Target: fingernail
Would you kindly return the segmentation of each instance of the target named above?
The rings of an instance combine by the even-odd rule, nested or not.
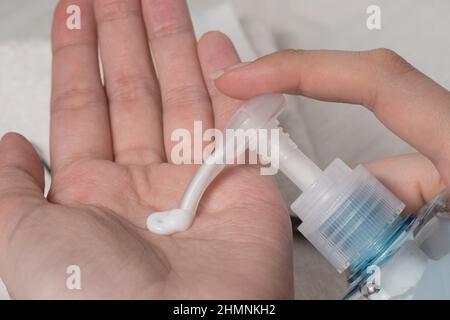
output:
[[[250,62],[244,62],[237,64],[225,69],[221,69],[213,72],[209,74],[209,78],[213,80],[215,80],[219,78],[227,72],[233,70],[240,68],[246,65],[250,64]]]
[[[225,72],[225,70],[223,69],[219,70],[213,72],[209,74],[209,78],[213,80],[215,80],[222,76]]]
[[[0,139],[0,142],[4,142],[2,141],[5,140],[6,136],[8,136],[9,133],[6,133],[2,135]]]

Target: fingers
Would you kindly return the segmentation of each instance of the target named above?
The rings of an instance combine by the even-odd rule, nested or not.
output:
[[[53,53],[52,95],[51,110],[51,153],[52,169],[56,174],[60,168],[81,160],[92,159],[112,159],[112,152],[107,105],[100,77],[99,70],[95,20],[91,0],[77,0],[75,1],[61,1],[56,9],[52,33]],[[81,29],[69,30],[66,26],[66,22],[69,17],[66,10],[71,5],[78,5],[81,10]]]
[[[184,0],[142,0],[142,6],[149,40],[160,85],[163,105],[164,138],[167,157],[170,159],[170,155],[173,144],[171,140],[171,134],[175,129],[186,128],[192,132],[194,120],[200,120],[204,129],[212,127],[213,123],[212,110],[201,72],[197,54],[197,42],[195,38],[187,6]]]
[[[128,164],[146,164],[164,159],[159,90],[150,55],[142,13],[140,0],[95,0],[95,13],[98,26],[99,39],[110,109],[110,116],[113,139],[114,153],[116,162]]]
[[[218,32],[207,32],[200,40],[198,46],[198,53],[202,69],[212,104],[214,113],[214,119],[215,127],[220,130],[223,130],[240,105],[241,101],[228,97],[216,89],[214,82],[209,75],[216,70],[228,68],[237,64],[240,63],[239,57],[230,39],[222,33]]]
[[[345,102],[366,105],[390,129],[433,161],[450,186],[450,125],[450,96],[449,92],[415,69],[392,51],[384,49],[378,49],[373,51],[361,52],[318,51],[284,51],[264,57],[251,64],[227,72],[215,82],[218,88],[228,95],[239,98],[243,98],[269,92],[284,92],[303,95],[320,100]]]
[[[444,182],[436,169],[430,160],[419,154],[415,153],[374,161],[364,164],[365,167],[405,203],[407,212],[414,212],[430,201],[441,191],[445,188]]]

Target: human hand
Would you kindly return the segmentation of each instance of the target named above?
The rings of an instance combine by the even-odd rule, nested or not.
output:
[[[220,33],[208,33],[197,45],[185,2],[177,0],[141,0],[104,0],[71,0],[60,2],[55,13],[53,32],[53,71],[51,121],[51,147],[52,185],[47,200],[43,195],[44,179],[41,161],[29,142],[17,134],[8,134],[0,141],[0,274],[13,298],[156,298],[287,298],[293,295],[291,232],[290,220],[273,178],[259,175],[258,168],[247,166],[226,169],[207,191],[201,202],[195,222],[188,231],[170,236],[153,235],[146,228],[146,219],[151,212],[176,208],[187,184],[197,168],[193,165],[170,164],[171,132],[179,127],[192,130],[194,120],[202,120],[204,129],[214,127],[223,128],[239,105],[239,101],[228,98],[219,93],[206,75],[215,70],[228,67],[240,61],[230,41]],[[65,29],[66,9],[69,4],[80,5],[82,13],[82,30]],[[66,268],[77,264],[81,269],[81,290],[68,290]],[[98,46],[100,47],[106,84],[104,89],[99,73]]]
[[[213,72],[217,88],[227,95],[239,99],[246,99],[260,94],[278,92],[301,95],[320,100],[351,103],[366,106],[384,125],[417,149],[420,153],[404,155],[368,163],[364,165],[401,199],[406,203],[408,212],[413,212],[429,201],[446,186],[450,187],[450,92],[421,73],[394,52],[387,49],[376,49],[362,52],[289,50],[275,53],[261,58],[251,63]]]

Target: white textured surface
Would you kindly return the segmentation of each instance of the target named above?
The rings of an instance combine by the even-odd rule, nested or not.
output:
[[[10,131],[15,131],[20,133],[27,137],[40,148],[48,159],[49,103],[50,81],[50,61],[51,63],[50,49],[48,41],[35,40],[30,42],[18,41],[9,41],[0,44],[0,89],[0,104],[1,108],[0,129],[0,135]]]

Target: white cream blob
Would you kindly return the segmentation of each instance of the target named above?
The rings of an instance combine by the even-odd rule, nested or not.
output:
[[[195,216],[190,211],[182,209],[174,209],[174,210],[158,212],[152,213],[147,219],[147,228],[153,233],[163,235],[169,235],[178,232],[182,232],[187,230],[191,225]]]

